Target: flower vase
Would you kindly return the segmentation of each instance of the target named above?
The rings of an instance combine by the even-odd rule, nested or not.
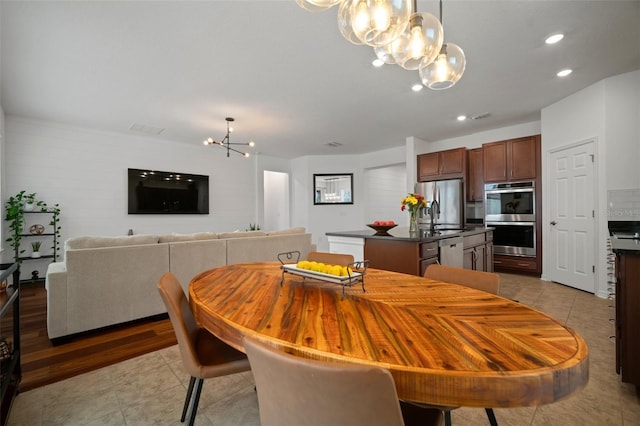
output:
[[[411,211],[410,212],[410,219],[409,230],[410,234],[417,234],[418,230],[417,211],[418,210],[413,210]]]

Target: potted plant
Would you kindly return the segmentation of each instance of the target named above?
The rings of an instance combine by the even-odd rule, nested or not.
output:
[[[58,203],[51,208],[43,201],[36,200],[36,193],[27,193],[23,190],[11,197],[5,202],[5,219],[8,223],[9,232],[6,241],[13,250],[14,254],[14,260],[20,263],[20,256],[26,251],[20,248],[21,241],[24,231],[25,220],[24,215],[24,211],[33,211],[48,212],[52,214],[52,218],[50,224],[54,230],[54,240],[52,245],[54,261],[57,261],[57,254],[59,250],[61,237],[59,222],[60,210]],[[26,205],[34,205],[33,210],[26,210]]]
[[[37,258],[41,257],[40,252],[40,250],[39,252],[42,242],[40,241],[33,241],[32,243],[31,241],[32,251],[31,258]]]

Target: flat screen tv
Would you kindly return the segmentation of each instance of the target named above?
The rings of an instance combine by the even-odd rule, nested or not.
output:
[[[128,214],[209,214],[209,176],[201,175],[129,168],[128,173]]]

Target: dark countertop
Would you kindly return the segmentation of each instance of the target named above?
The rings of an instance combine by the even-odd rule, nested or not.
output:
[[[327,236],[333,236],[372,239],[383,239],[395,241],[434,242],[433,241],[460,236],[468,236],[487,232],[493,230],[493,228],[479,227],[467,227],[463,229],[449,229],[437,230],[433,233],[429,232],[428,228],[420,228],[417,235],[409,235],[409,227],[397,227],[390,230],[387,235],[376,235],[375,230],[371,229],[348,231],[325,232]]]
[[[624,255],[640,255],[640,239],[620,239],[612,235],[611,240],[612,249],[614,253]]]
[[[617,238],[616,234],[624,234],[628,235],[640,232],[640,222],[634,221],[609,221],[608,225],[611,237],[611,245],[614,253],[622,255],[640,255],[640,239]]]

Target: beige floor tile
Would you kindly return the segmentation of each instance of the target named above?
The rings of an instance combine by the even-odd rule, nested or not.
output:
[[[103,426],[160,425],[178,426],[189,378],[183,367],[178,346],[168,348],[18,395],[14,404],[8,424],[12,426],[85,425]],[[542,281],[536,278],[502,273],[501,296],[518,301],[548,314],[578,332],[586,341],[589,348],[590,381],[586,387],[563,401],[543,406],[494,410],[499,424],[503,426],[640,426],[640,398],[634,386],[622,383],[615,371],[615,345],[609,338],[613,333],[611,301],[555,283]],[[259,412],[251,372],[237,374],[205,381],[196,423],[200,426],[259,426]],[[453,426],[489,425],[484,408],[460,408],[452,412]]]

